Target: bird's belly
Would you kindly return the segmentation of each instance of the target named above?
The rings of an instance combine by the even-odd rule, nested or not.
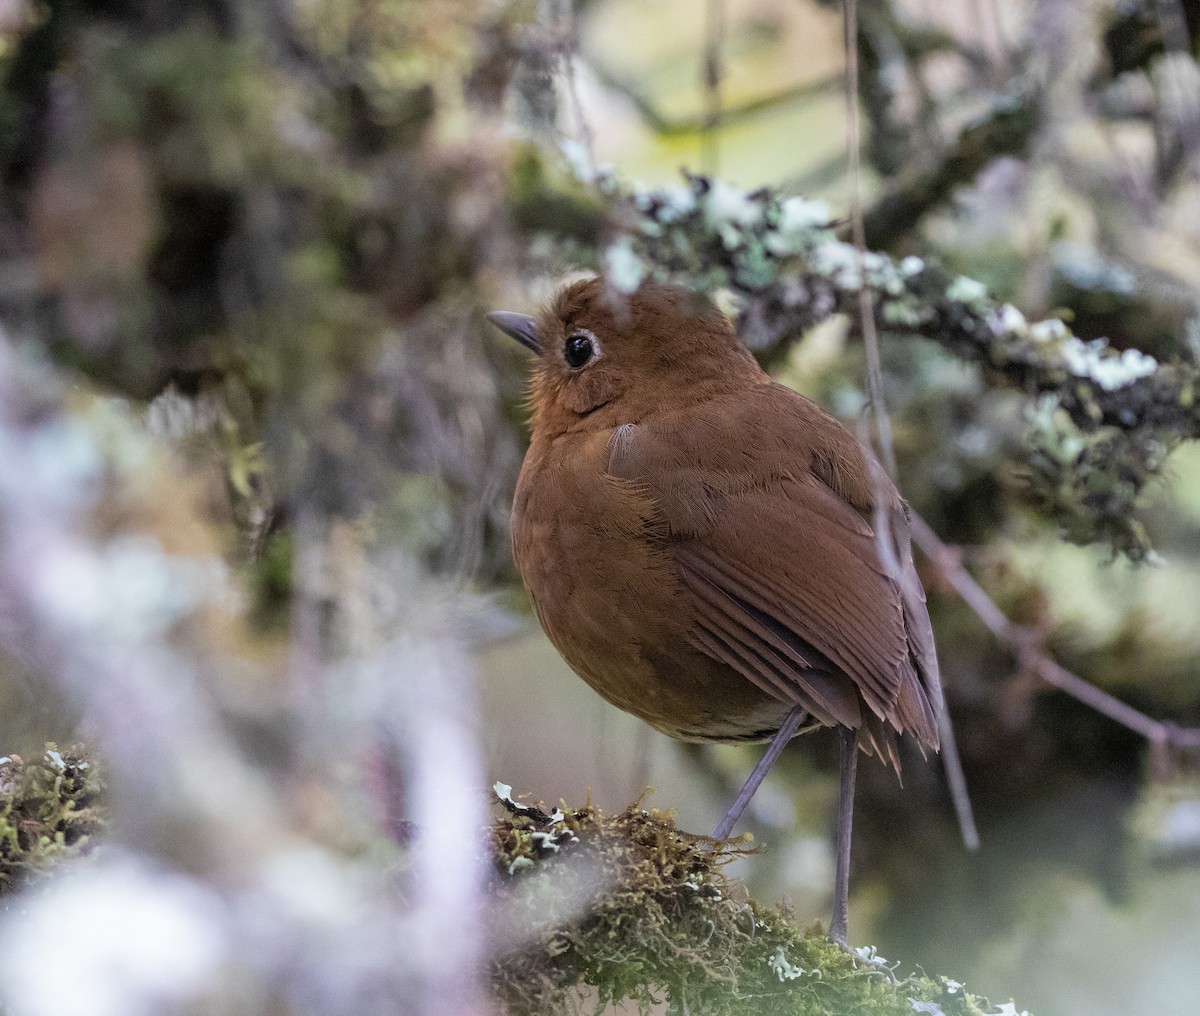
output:
[[[691,741],[768,741],[782,723],[791,706],[767,695],[735,671],[689,646],[686,642],[643,643],[632,648],[613,640],[590,640],[543,623],[551,639],[572,669],[609,702],[640,718],[669,736]],[[616,611],[609,615],[613,631],[620,631],[625,619]]]
[[[565,498],[552,513],[530,504],[514,516],[514,553],[544,631],[572,669],[608,701],[672,736],[688,740],[765,741],[779,728],[791,705],[769,696],[731,668],[694,648],[689,638],[692,621],[691,595],[678,579],[662,544],[631,537],[628,518],[579,510],[580,502]]]
[[[589,633],[539,610],[544,629],[570,667],[606,700],[673,737],[691,741],[767,741],[778,730],[791,706],[767,695],[733,669],[692,648],[684,638],[657,637],[631,641],[621,635],[639,631],[636,614],[611,606],[596,618],[608,624],[604,632]]]

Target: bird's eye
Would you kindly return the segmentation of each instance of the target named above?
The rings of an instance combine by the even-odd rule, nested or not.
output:
[[[596,355],[597,348],[594,338],[590,333],[579,331],[570,335],[566,340],[564,351],[565,360],[571,368],[576,369],[583,367]]]

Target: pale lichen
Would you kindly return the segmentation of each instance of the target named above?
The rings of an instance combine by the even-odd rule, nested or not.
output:
[[[1113,353],[1102,339],[1085,343],[1072,335],[1062,342],[1060,353],[1069,370],[1075,375],[1093,380],[1106,391],[1114,391],[1130,384],[1140,378],[1152,375],[1158,367],[1156,359],[1130,347],[1117,354]]]
[[[636,290],[647,273],[646,267],[639,256],[634,251],[629,237],[623,236],[616,240],[605,250],[603,262],[606,276],[613,286],[622,293],[630,293]]]

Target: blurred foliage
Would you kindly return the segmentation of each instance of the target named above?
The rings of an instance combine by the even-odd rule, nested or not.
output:
[[[837,4],[734,4],[720,42],[724,111],[711,132],[699,4],[445,0],[18,2],[0,10],[0,747],[33,752],[80,716],[103,749],[115,812],[113,833],[221,895],[232,911],[263,892],[274,914],[357,953],[339,967],[324,948],[264,960],[249,1009],[270,1009],[289,985],[297,1011],[370,1011],[372,978],[407,987],[424,982],[405,964],[357,962],[370,948],[335,911],[270,886],[244,842],[312,849],[321,877],[281,879],[298,892],[324,882],[354,900],[355,928],[397,927],[392,845],[380,837],[403,837],[426,773],[414,744],[456,745],[429,717],[441,688],[453,707],[470,703],[434,662],[445,653],[411,649],[441,636],[458,643],[512,630],[507,516],[523,440],[520,352],[485,333],[479,311],[544,298],[564,271],[603,269],[620,288],[647,274],[677,278],[713,293],[781,379],[817,397],[854,426],[864,404],[855,320],[864,281],[884,332],[885,378],[905,495],[963,557],[1008,614],[1067,665],[1154,716],[1200,723],[1200,636],[1188,615],[1200,568],[1196,393],[1200,309],[1195,3],[1180,3],[1185,29],[1162,20],[1168,4],[983,4],[859,0],[869,251],[861,261],[846,241]],[[913,761],[899,798],[893,782],[867,767],[861,788],[855,883],[876,905],[881,945],[899,940],[932,968],[948,969],[1060,895],[1063,873],[1096,880],[1119,899],[1140,870],[1129,810],[1149,781],[1187,760],[1162,760],[1125,730],[1044,689],[925,571],[951,701],[987,851],[969,859],[958,849],[938,770]],[[852,984],[911,1008],[904,995],[851,957],[824,956],[822,943],[760,907],[755,925],[715,865],[721,856],[637,809],[607,820],[588,808],[562,820],[581,841],[560,853],[532,849],[546,830],[519,814],[495,828],[505,858],[494,891],[536,910],[542,879],[574,851],[653,891],[647,917],[640,897],[598,892],[567,938],[523,943],[498,968],[512,1002],[535,1007],[575,998],[577,978],[649,1001],[660,989],[687,984],[687,1005],[714,1011],[698,972],[775,1002],[825,998]],[[907,981],[914,996],[951,1011],[968,1003],[943,982]],[[707,172],[667,187],[625,180],[625,166],[674,181],[707,145]],[[723,898],[703,897],[660,858],[698,866]],[[779,970],[825,965],[827,981],[781,978],[769,961],[780,946]],[[604,968],[625,933],[642,949],[628,967]],[[679,944],[678,928],[710,934],[704,955]],[[1111,552],[1145,559],[1154,548],[1166,568],[1135,570]],[[66,621],[48,607],[37,581],[56,581]],[[498,594],[447,607],[450,588]],[[736,953],[754,961],[733,975],[720,964]],[[898,845],[896,829],[921,829],[920,843]],[[25,767],[50,792],[48,762]],[[218,800],[194,773],[218,773]],[[332,1003],[329,982],[358,986]],[[395,876],[418,901],[410,868]],[[90,613],[68,591],[93,592]]]
[[[53,4],[5,58],[12,130],[0,152],[8,216],[27,222],[34,285],[6,294],[7,319],[35,326],[62,363],[83,371],[108,390],[145,401],[166,389],[206,404],[193,429],[212,433],[227,464],[226,509],[254,551],[294,513],[296,499],[317,494],[324,510],[354,516],[391,496],[397,470],[419,483],[435,464],[456,494],[470,498],[501,482],[493,464],[511,469],[516,447],[503,431],[480,447],[470,416],[494,416],[495,389],[486,360],[465,376],[443,365],[474,337],[472,278],[505,247],[502,178],[481,134],[469,148],[433,129],[434,123],[468,115],[461,93],[445,85],[443,57],[469,58],[479,18],[469,5],[378,4],[350,19],[346,4],[307,4],[295,21],[272,24],[234,6],[198,4],[185,17],[160,19],[154,5],[90,17],[73,3]],[[507,570],[486,534],[504,526],[497,503],[474,520],[473,550],[432,542],[431,555],[469,555],[483,571]],[[423,419],[402,393],[413,385],[444,393]],[[458,350],[443,341],[455,329],[462,336]]]

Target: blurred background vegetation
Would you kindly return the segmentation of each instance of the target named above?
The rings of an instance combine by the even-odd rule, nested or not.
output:
[[[842,5],[825,0],[0,0],[0,752],[37,758],[45,741],[86,741],[103,761],[109,814],[89,869],[1,896],[7,1003],[13,1013],[483,1011],[488,938],[470,905],[487,876],[475,845],[493,779],[542,799],[623,808],[653,785],[652,805],[677,808],[681,827],[707,832],[755,757],[751,749],[681,747],[604,704],[567,670],[533,623],[508,555],[508,512],[523,445],[525,354],[485,328],[483,310],[531,310],[569,271],[634,264],[706,287],[748,326],[777,309],[700,241],[714,216],[693,215],[694,247],[668,256],[652,188],[681,201],[684,167],[743,192],[826,202],[830,237],[847,236],[852,197]],[[964,851],[939,764],[907,760],[903,790],[878,766],[860,769],[852,933],[892,959],[961,977],[975,990],[1047,1013],[1193,1013],[1200,990],[1200,783],[1184,729],[1200,724],[1200,461],[1194,422],[1079,424],[1045,401],[1046,387],[967,350],[938,323],[924,328],[883,322],[884,383],[903,493],[1021,632],[1019,649],[997,643],[934,562],[921,563],[982,848]],[[946,280],[967,276],[1032,321],[1058,317],[1079,337],[1154,356],[1188,412],[1200,338],[1200,10],[1189,0],[858,0],[856,31],[866,245],[898,262],[915,256]],[[736,865],[756,898],[789,897],[801,923],[826,913],[834,746],[818,735],[791,747],[758,798],[748,824],[768,849]],[[857,321],[835,294],[819,313],[810,300],[749,337],[778,377],[858,426],[867,395]],[[1045,656],[1158,722],[1134,731],[1041,680]],[[771,294],[812,269],[803,252],[770,268]],[[62,934],[72,934],[79,977],[61,978]]]

